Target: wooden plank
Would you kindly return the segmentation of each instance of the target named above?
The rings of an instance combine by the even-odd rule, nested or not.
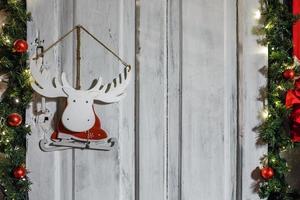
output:
[[[166,11],[167,5],[165,0],[156,0],[152,1],[140,1],[140,15],[139,38],[139,46],[137,47],[140,51],[138,57],[139,67],[138,65],[139,90],[138,97],[139,103],[138,107],[139,123],[138,131],[139,137],[139,182],[138,187],[139,195],[137,199],[148,200],[152,199],[161,200],[166,199],[166,184],[167,178],[166,170],[167,132],[167,86],[166,88],[167,78],[166,29]]]
[[[166,186],[167,188],[167,199],[178,200],[181,198],[181,143],[182,136],[181,109],[181,102],[182,98],[181,94],[182,64],[182,40],[181,36],[182,30],[181,21],[182,17],[181,8],[181,0],[175,0],[173,1],[168,1],[167,16],[167,37],[168,42],[167,47],[168,69],[167,73],[168,79],[167,85],[168,91],[167,100],[168,126],[167,124],[168,131],[167,138],[167,153],[166,157],[167,161],[167,168],[166,166],[167,174]]]
[[[128,89],[127,97],[119,104],[105,105],[96,105],[95,108],[102,121],[102,128],[108,131],[109,136],[118,138],[120,143],[118,149],[110,152],[87,151],[75,150],[75,171],[74,175],[75,193],[75,199],[85,199],[88,195],[90,200],[103,199],[111,200],[130,199],[134,199],[134,79]],[[101,1],[89,0],[87,1],[76,1],[74,9],[75,17],[75,23],[82,25],[117,53],[119,53],[129,64],[134,64],[134,10],[135,6],[134,1],[121,1],[117,0],[107,1]],[[84,33],[82,33],[82,40],[81,79],[82,89],[88,89],[94,79],[101,75],[106,83],[112,81],[124,67],[118,63],[116,59],[102,47],[92,39]],[[86,12],[88,8],[89,12]]]
[[[235,177],[236,113],[236,50],[235,1],[213,0],[198,1],[188,0],[182,2],[182,118],[182,200],[235,199]]]
[[[44,137],[44,130],[41,130],[40,124],[34,122],[37,120],[36,110],[39,105],[40,97],[36,97],[33,102],[27,113],[27,122],[32,124],[32,133],[28,138],[27,166],[30,172],[29,177],[33,183],[32,188],[29,194],[29,199],[37,199],[46,200],[51,199],[58,200],[63,199],[65,200],[72,199],[72,170],[71,163],[72,156],[70,151],[46,153],[41,151],[39,148],[39,140]],[[45,41],[44,45],[47,46],[57,39],[61,34],[60,29],[59,29],[61,13],[59,1],[55,0],[49,1],[28,1],[27,6],[32,15],[33,20],[28,23],[28,40],[31,45],[30,54],[35,53],[34,42],[38,35],[37,33],[40,32],[40,38]],[[60,72],[61,62],[61,58],[60,56],[61,48],[57,47],[45,56],[45,65],[54,73]],[[47,108],[54,114],[56,111],[56,101],[47,101]],[[46,127],[50,129],[47,137],[51,132],[51,127]],[[65,25],[68,23],[65,20]],[[46,20],[49,23],[45,23]]]
[[[136,156],[135,149],[135,85],[135,0],[120,0],[120,20],[119,43],[119,55],[130,64],[131,64],[133,72],[131,83],[128,88],[126,97],[120,102],[120,114],[119,118],[120,122],[119,129],[119,172],[120,170],[119,182],[120,192],[118,200],[131,200],[135,199],[135,160]]]
[[[266,47],[261,47],[257,42],[257,36],[254,35],[252,31],[258,22],[254,17],[255,13],[259,8],[259,2],[249,0],[245,1],[239,1],[238,8],[239,6],[239,19],[238,23],[239,27],[239,111],[239,164],[240,162],[239,171],[239,175],[240,179],[238,181],[239,188],[238,199],[259,199],[259,198],[255,190],[255,181],[253,175],[256,168],[260,163],[261,156],[267,153],[267,146],[256,145],[258,134],[252,129],[261,123],[261,118],[258,117],[263,109],[263,102],[257,100],[260,95],[259,89],[267,84],[265,76],[260,73],[260,69],[267,64],[267,52],[262,50]]]

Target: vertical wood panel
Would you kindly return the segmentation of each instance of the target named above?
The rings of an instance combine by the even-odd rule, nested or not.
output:
[[[260,71],[260,69],[267,65],[267,54],[261,49],[265,48],[257,44],[257,36],[254,35],[252,30],[258,23],[254,17],[255,13],[259,8],[259,2],[250,0],[246,1],[239,1],[239,67],[239,111],[239,156],[240,160],[239,175],[240,178],[238,183],[239,187],[239,198],[245,200],[250,200],[259,199],[255,189],[256,182],[253,178],[254,173],[253,172],[259,164],[261,156],[267,153],[267,146],[257,145],[258,134],[253,129],[261,123],[260,114],[263,108],[263,102],[257,100],[260,96],[259,89],[266,85],[266,78]]]
[[[135,161],[136,157],[135,146],[135,125],[136,121],[135,114],[135,58],[135,0],[120,0],[120,16],[119,48],[119,55],[127,61],[132,67],[133,73],[131,83],[127,89],[127,94],[125,98],[120,102],[120,114],[119,118],[120,122],[119,129],[119,146],[120,178],[119,183],[120,191],[120,195],[117,200],[135,200]]]
[[[44,137],[44,131],[40,129],[40,126],[34,121],[38,119],[36,113],[37,105],[38,107],[41,98],[37,95],[27,113],[27,119],[28,123],[32,124],[32,134],[28,136],[27,166],[30,172],[29,177],[33,182],[32,189],[29,193],[29,198],[32,199],[46,200],[50,199],[61,200],[68,200],[72,198],[72,158],[71,151],[57,152],[48,153],[42,152],[39,148],[39,140]],[[32,15],[32,21],[28,23],[28,40],[31,45],[30,54],[35,53],[35,47],[33,46],[34,42],[37,37],[37,33],[40,32],[40,37],[45,40],[45,46],[49,45],[61,35],[60,30],[56,27],[60,26],[61,8],[59,1],[55,0],[49,1],[28,1],[27,6]],[[45,58],[45,63],[52,73],[56,73],[60,71],[61,63],[61,47],[56,47],[53,51],[49,52]],[[56,101],[47,99],[47,108],[50,109],[53,114],[56,112]],[[51,123],[47,134],[51,134]],[[49,23],[45,23],[46,20]]]
[[[167,172],[167,199],[175,200],[179,200],[181,197],[181,140],[182,136],[181,109],[181,76],[182,68],[181,58],[182,54],[181,33],[182,32],[181,28],[181,17],[182,19],[181,10],[181,0],[173,0],[168,2],[167,17],[167,42],[168,40],[167,49],[168,58],[167,79],[168,79],[167,86],[168,91],[167,96],[167,104],[168,108],[167,111],[168,115],[167,119],[168,124],[167,126],[168,130],[167,141],[167,168],[166,166]]]
[[[32,134],[28,139],[29,148],[27,157],[28,167],[32,172],[30,176],[34,183],[30,195],[30,199],[63,199],[82,200],[88,196],[90,200],[102,198],[109,200],[134,199],[134,82],[132,81],[127,93],[127,97],[120,104],[105,106],[96,106],[97,111],[102,120],[103,128],[107,130],[111,137],[118,137],[120,142],[118,149],[112,152],[107,152],[72,150],[50,153],[41,152],[39,148],[38,143],[42,136],[37,127],[33,126]],[[72,28],[76,24],[82,24],[99,38],[123,57],[128,63],[133,64],[134,60],[134,1],[84,1],[53,1],[28,1],[28,10],[33,14],[33,21],[28,26],[28,41],[33,42],[37,36],[36,31],[41,29],[41,39],[45,39],[46,47]],[[88,88],[92,82],[101,74],[107,82],[112,80],[123,69],[113,57],[91,39],[83,34],[82,49],[83,56],[82,60],[81,81],[84,89]],[[67,72],[67,79],[75,82],[74,54],[75,40],[70,36],[45,56],[45,61],[53,73]],[[52,112],[56,111],[56,101],[46,104]],[[31,115],[34,104],[28,111],[28,121],[33,122],[35,116]],[[52,18],[52,24],[44,22]],[[63,109],[64,102],[57,105]],[[33,104],[37,103],[40,99],[35,99]],[[31,53],[35,52],[33,47]],[[122,153],[118,153],[121,148]]]
[[[74,179],[75,185],[75,200],[84,200],[88,195],[90,200],[106,199],[108,200],[133,199],[134,189],[134,87],[134,81],[132,81],[128,89],[127,95],[121,103],[109,105],[95,105],[96,111],[100,117],[103,129],[107,130],[110,137],[118,137],[120,144],[117,150],[109,152],[87,151],[75,150],[75,175]],[[134,1],[121,1],[117,0],[107,1],[101,1],[90,0],[86,1],[76,1],[75,8],[75,23],[82,25],[116,52],[121,54],[127,62],[134,65]],[[103,77],[105,82],[110,82],[123,70],[124,66],[120,65],[115,58],[96,42],[84,33],[82,33],[83,38],[82,43],[81,76],[82,89],[88,89],[94,80],[100,75]]]
[[[165,199],[166,193],[166,139],[167,135],[166,124],[167,117],[166,96],[167,71],[166,36],[166,0],[154,0],[152,1],[140,1],[140,30],[139,41],[140,45],[139,66],[139,126],[138,132],[139,136],[139,199],[144,200],[148,200],[152,199],[161,200]]]
[[[76,150],[75,161],[75,175],[74,179],[76,188],[75,195],[75,200],[80,200],[85,199],[88,195],[91,200],[95,200],[101,198],[111,200],[115,200],[119,198],[119,189],[118,185],[119,175],[119,156],[118,151],[103,152],[95,151],[86,151]],[[86,1],[76,1],[75,11],[75,23],[83,25],[85,27],[98,38],[103,41],[111,48],[118,52],[119,44],[119,4],[117,0],[107,1],[100,1],[88,0]],[[88,89],[94,79],[101,75],[106,83],[110,81],[119,73],[118,64],[114,58],[98,44],[86,34],[82,33],[82,42],[81,77],[82,89]],[[95,109],[101,120],[102,128],[107,131],[110,137],[119,137],[119,104],[112,104],[103,106],[95,105]]]
[[[235,26],[235,1],[214,0],[194,1],[192,0],[182,1],[182,13],[183,17],[182,26],[182,38],[183,42],[182,57],[182,122],[183,129],[182,136],[182,200],[211,199],[235,199],[234,182],[235,173],[234,164],[235,159],[236,117],[236,82],[236,45],[235,41],[236,37]]]
[[[255,146],[257,136],[252,130],[259,122],[257,116],[262,104],[257,101],[259,87],[265,84],[265,78],[260,75],[258,71],[266,62],[265,55],[258,54],[259,48],[251,31],[256,22],[251,15],[258,3],[250,0],[239,2],[239,22],[236,17],[237,0],[162,0],[146,1],[122,0],[100,1],[94,0],[78,1],[69,0],[61,1],[57,0],[41,1],[33,0],[28,2],[28,10],[32,12],[33,20],[28,26],[28,41],[33,42],[36,36],[36,30],[41,30],[41,38],[46,40],[46,47],[75,24],[82,24],[116,52],[129,63],[133,65],[136,56],[137,61],[136,82],[132,81],[128,89],[127,96],[118,104],[94,107],[102,121],[102,125],[111,137],[117,137],[120,143],[117,150],[110,152],[71,150],[62,152],[48,153],[41,152],[37,146],[42,133],[34,125],[32,134],[28,139],[28,151],[27,162],[33,184],[29,199],[50,200],[96,200],[100,199],[111,200],[168,200],[211,200],[258,199],[257,195],[252,191],[251,171],[258,165],[259,158],[267,149]],[[82,88],[87,89],[96,78],[101,74],[105,82],[111,81],[123,67],[106,51],[83,33],[81,62]],[[69,80],[74,82],[75,73],[74,50],[74,38],[70,37],[48,54],[46,61],[54,72],[66,71]],[[239,67],[237,65],[237,20],[239,24]],[[135,27],[135,5],[137,1],[140,14],[137,17],[137,26]],[[237,155],[237,143],[239,156],[239,177],[236,177]],[[34,121],[32,113],[32,105],[27,114],[29,123]],[[47,104],[52,111],[56,110],[56,101]],[[237,112],[237,98],[239,102],[240,115]],[[135,30],[138,34],[135,48]],[[236,183],[239,191],[236,199]],[[135,170],[135,159],[139,167]],[[237,126],[240,133],[237,137]],[[135,153],[135,143],[138,151]],[[135,185],[135,175],[138,181]],[[35,98],[33,104],[39,100]],[[239,80],[237,76],[239,68]]]

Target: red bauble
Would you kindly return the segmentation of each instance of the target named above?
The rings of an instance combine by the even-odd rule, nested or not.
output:
[[[16,113],[12,113],[8,115],[7,121],[8,125],[13,126],[11,127],[16,127],[20,125],[22,122],[22,116],[20,114]]]
[[[288,69],[283,72],[283,77],[288,80],[290,80],[294,79],[295,75],[295,71],[292,69]]]
[[[17,179],[21,179],[25,177],[26,175],[26,171],[25,167],[21,166],[17,167],[16,167],[13,172],[14,177]]]
[[[26,41],[21,39],[19,39],[15,41],[13,45],[13,48],[16,52],[21,53],[25,53],[27,51],[28,47],[28,45]]]
[[[274,170],[270,167],[265,167],[261,169],[261,175],[265,180],[269,180],[269,179],[273,178],[274,174]]]

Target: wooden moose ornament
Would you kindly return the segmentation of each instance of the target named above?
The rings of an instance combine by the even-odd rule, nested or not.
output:
[[[56,76],[51,75],[46,68],[41,70],[42,62],[37,57],[36,61],[36,65],[30,65],[30,71],[34,80],[31,85],[36,92],[45,97],[52,98],[62,97],[67,98],[67,104],[63,112],[61,119],[58,124],[55,131],[52,133],[50,142],[46,139],[41,140],[40,145],[42,150],[46,151],[59,150],[67,148],[85,148],[101,150],[110,150],[116,141],[113,139],[107,139],[107,134],[101,127],[100,119],[96,114],[93,107],[94,101],[96,101],[101,104],[108,104],[120,101],[125,95],[126,88],[129,83],[131,75],[131,66],[126,64],[124,69],[111,83],[103,84],[101,76],[98,79],[94,87],[88,90],[80,90],[73,88],[67,79],[65,71],[61,75],[61,80]],[[53,148],[48,146],[56,146]]]

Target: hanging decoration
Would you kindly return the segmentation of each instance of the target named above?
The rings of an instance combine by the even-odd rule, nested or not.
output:
[[[31,85],[34,91],[45,97],[54,98],[63,97],[67,99],[67,104],[59,121],[54,131],[48,140],[45,136],[40,142],[40,146],[42,150],[47,151],[63,150],[69,148],[74,148],[100,150],[109,150],[116,146],[116,138],[108,138],[108,134],[101,127],[100,119],[96,114],[94,110],[94,100],[101,104],[108,104],[120,101],[125,95],[126,88],[129,83],[131,75],[131,67],[126,63],[116,54],[82,26],[78,25],[43,51],[44,47],[37,49],[37,54],[30,66],[30,70],[33,80],[34,80]],[[101,76],[100,75],[94,87],[88,90],[81,90],[80,81],[80,33],[81,29],[89,35],[107,50],[111,53],[125,66],[122,73],[119,74],[111,83],[103,84]],[[43,68],[43,59],[47,52],[66,37],[74,31],[76,31],[77,35],[77,45],[76,86],[75,88],[68,82],[65,71],[61,75],[61,83],[58,77],[51,75],[47,69]],[[41,48],[43,52],[38,52]]]
[[[30,86],[30,75],[28,71],[27,59],[28,57],[26,52],[28,47],[26,40],[26,22],[30,19],[30,15],[26,11],[26,1],[22,0],[1,0],[0,3],[0,199],[21,200],[28,199],[28,193],[30,185],[26,170],[26,135],[30,132],[30,128],[23,123],[21,118],[25,116],[25,111],[32,98],[32,90]]]
[[[273,178],[274,174],[274,170],[270,167],[263,167],[261,170],[261,175],[265,180],[269,180]]]
[[[288,80],[293,80],[295,77],[295,71],[292,69],[286,69],[283,73],[283,77]]]
[[[288,184],[286,177],[290,170],[286,160],[282,156],[282,152],[292,149],[300,139],[300,81],[299,77],[300,73],[299,63],[300,53],[300,25],[298,13],[300,15],[300,0],[295,0],[289,4],[285,1],[276,0],[272,1],[268,0],[263,0],[261,8],[261,17],[259,20],[259,24],[257,33],[263,37],[258,42],[268,47],[268,78],[266,106],[261,112],[268,114],[264,116],[264,122],[259,126],[260,140],[268,145],[268,154],[261,159],[261,169],[260,173],[262,180],[259,184],[259,195],[261,199],[274,200],[295,200],[300,198],[299,193]]]
[[[28,49],[28,45],[26,41],[22,39],[19,39],[15,41],[13,45],[13,50],[18,53],[25,53]]]
[[[12,127],[17,127],[21,125],[22,121],[22,116],[20,114],[16,113],[12,113],[8,115],[7,120],[8,125]]]
[[[17,179],[21,179],[25,178],[26,174],[26,170],[25,167],[21,166],[20,166],[16,168],[15,168],[13,172],[14,177]]]

